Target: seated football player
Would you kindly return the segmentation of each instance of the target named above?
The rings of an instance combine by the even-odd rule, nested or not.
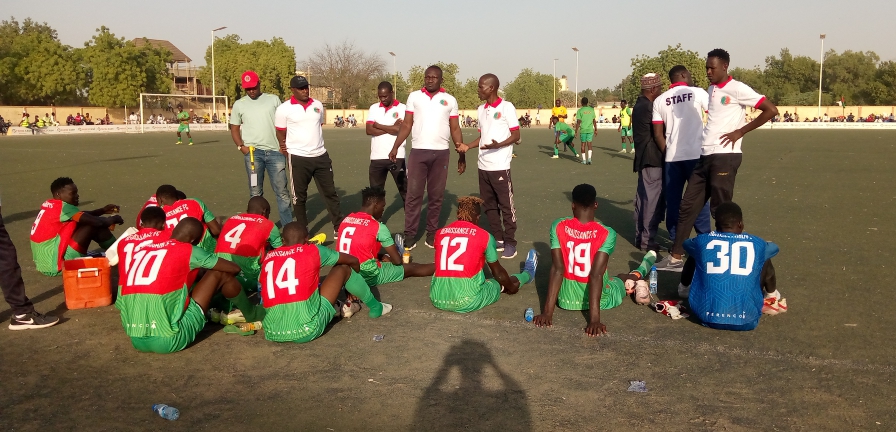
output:
[[[268,244],[272,249],[282,246],[280,232],[272,221],[268,219],[271,210],[269,202],[261,196],[256,196],[249,200],[246,213],[234,215],[225,222],[221,230],[222,236],[217,243],[215,254],[219,257],[237,263],[243,271],[237,277],[243,288],[249,293],[257,292],[260,273],[260,262]]]
[[[53,197],[42,204],[31,229],[30,239],[33,257],[37,270],[46,276],[57,276],[61,274],[64,261],[86,256],[90,243],[95,242],[105,251],[116,241],[109,228],[125,223],[119,214],[119,205],[110,204],[92,211],[82,211],[78,208],[79,202],[78,188],[71,178],[61,177],[53,181],[50,188]],[[102,217],[111,214],[115,216]]]
[[[179,221],[170,239],[137,245],[129,260],[123,248],[121,252],[126,270],[119,283],[119,294],[115,305],[120,311],[123,326],[134,347],[140,352],[171,353],[182,350],[193,341],[206,322],[205,312],[208,308],[214,294],[220,292],[240,307],[247,319],[254,321],[263,318],[264,309],[251,305],[235,276],[241,270],[235,263],[219,258],[197,246],[202,238],[204,227],[198,219],[187,217]],[[200,272],[193,272],[198,269],[205,269]]]
[[[119,283],[124,282],[129,265],[133,261],[134,255],[139,249],[143,245],[166,240],[169,238],[164,230],[165,226],[165,212],[159,207],[146,207],[141,212],[139,224],[141,228],[135,233],[126,236],[117,241],[116,250],[118,257]]]
[[[516,294],[521,286],[533,280],[537,264],[537,257],[534,249],[528,252],[523,273],[509,275],[500,263],[494,237],[478,225],[483,201],[477,197],[466,196],[458,199],[457,221],[437,231],[435,237],[435,271],[431,285],[430,298],[433,305],[439,309],[462,313],[474,312],[498,301],[501,293]],[[483,271],[486,263],[495,279],[485,279]]]
[[[307,229],[298,222],[290,222],[282,230],[283,246],[267,253],[261,264],[261,294],[266,312],[263,321],[263,327],[266,339],[276,342],[289,342],[302,343],[309,342],[322,335],[326,327],[342,308],[336,302],[343,286],[350,293],[361,299],[370,308],[369,317],[376,318],[392,311],[392,306],[377,300],[363,279],[357,272],[360,268],[358,258],[309,242]],[[320,271],[324,266],[332,266],[324,281],[318,286]]]
[[[550,233],[550,243],[552,258],[552,267],[549,280],[548,291],[542,313],[534,318],[534,325],[541,327],[550,327],[556,304],[566,310],[589,310],[589,318],[585,332],[590,336],[597,336],[606,333],[606,327],[600,320],[600,310],[619,306],[626,294],[625,280],[641,280],[649,271],[656,259],[656,254],[652,251],[645,255],[638,269],[627,275],[610,278],[607,273],[609,257],[615,249],[616,231],[594,219],[597,205],[595,188],[588,184],[580,184],[572,190],[572,217],[562,217],[553,223]]]
[[[187,217],[194,217],[202,223],[203,229],[202,239],[199,246],[211,253],[215,252],[216,240],[221,231],[221,226],[212,213],[201,200],[194,198],[181,198],[185,196],[172,185],[161,185],[156,192],[158,203],[166,213],[166,231],[171,233],[179,221]]]
[[[360,273],[370,287],[401,281],[406,278],[432,276],[435,269],[434,264],[403,264],[402,259],[403,251],[399,250],[389,230],[384,224],[377,221],[382,218],[386,205],[386,192],[382,187],[362,189],[362,206],[359,211],[348,215],[340,225],[337,239],[339,252],[352,255],[360,260]],[[381,262],[376,258],[384,247],[389,262]]]
[[[744,232],[742,208],[732,202],[720,204],[715,213],[716,230],[685,241],[684,247],[689,257],[683,270],[679,294],[688,298],[689,305],[694,314],[705,326],[716,329],[741,331],[754,330],[763,313],[773,315],[787,311],[786,301],[777,289],[775,270],[770,259],[780,251],[776,244]]]

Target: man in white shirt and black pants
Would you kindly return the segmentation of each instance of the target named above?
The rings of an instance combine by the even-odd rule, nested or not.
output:
[[[500,85],[498,78],[492,74],[485,74],[478,81],[478,95],[485,103],[478,108],[478,115],[480,136],[469,144],[460,144],[457,150],[463,154],[470,148],[479,148],[478,165],[480,196],[484,202],[483,206],[490,225],[490,233],[494,236],[497,243],[497,250],[502,252],[501,258],[510,259],[517,255],[517,242],[515,238],[516,218],[510,167],[514,144],[520,140],[519,121],[513,104],[498,97],[497,92]]]
[[[701,153],[703,129],[703,113],[708,109],[709,99],[708,93],[701,88],[694,87],[693,77],[684,65],[677,65],[670,69],[669,76],[671,84],[668,90],[663,93],[654,101],[652,118],[654,138],[660,149],[665,152],[664,179],[663,183],[666,211],[666,225],[671,241],[675,240],[681,202],[685,186],[699,160]],[[699,213],[694,226],[698,235],[711,231],[709,206],[708,202]]]
[[[416,245],[416,236],[421,214],[424,188],[428,196],[428,203],[425,245],[434,249],[435,232],[438,228],[444,192],[447,181],[447,167],[450,160],[450,149],[453,145],[456,150],[463,140],[458,118],[458,105],[456,99],[440,87],[444,76],[439,66],[431,66],[425,71],[423,88],[409,94],[404,119],[389,155],[391,161],[396,162],[399,149],[409,135],[412,135],[412,148],[407,160],[407,170],[408,186],[405,205],[405,250],[412,250]],[[458,173],[462,174],[466,168],[465,160],[462,155],[458,162]]]
[[[281,151],[288,154],[288,162],[292,177],[292,188],[295,218],[297,222],[307,227],[306,205],[308,185],[313,178],[325,203],[336,233],[343,218],[340,208],[340,200],[335,188],[332,162],[324,146],[322,127],[325,117],[324,109],[321,103],[311,98],[309,84],[304,76],[294,76],[290,81],[291,98],[279,106],[275,113],[275,126]]]
[[[689,180],[681,204],[675,240],[670,255],[656,265],[657,269],[681,272],[684,266],[682,258],[684,252],[683,243],[689,236],[696,220],[705,203],[709,200],[711,213],[722,203],[732,201],[736,174],[742,160],[742,139],[745,134],[761,126],[779,113],[776,106],[751,88],[728,75],[730,56],[724,49],[714,49],[707,54],[706,72],[711,84],[708,91],[709,103],[707,122],[704,128],[702,148],[702,155]],[[753,121],[745,123],[745,110],[748,106],[762,111]]]
[[[396,155],[396,161],[392,162],[388,157],[405,116],[406,106],[394,98],[394,93],[392,84],[386,80],[378,85],[377,94],[380,102],[372,105],[369,110],[366,123],[366,133],[371,136],[371,147],[369,173],[370,188],[385,188],[387,175],[391,174],[403,202],[406,198],[405,148],[407,142],[402,142]]]

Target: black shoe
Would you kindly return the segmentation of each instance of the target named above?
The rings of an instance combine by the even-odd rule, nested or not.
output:
[[[59,323],[59,317],[47,316],[36,312],[32,312],[28,314],[17,316],[14,314],[10,321],[9,328],[11,330],[17,330],[38,329],[50,327]]]
[[[425,245],[430,248],[433,249],[435,248],[435,234],[433,233],[427,233],[426,239],[425,241]]]

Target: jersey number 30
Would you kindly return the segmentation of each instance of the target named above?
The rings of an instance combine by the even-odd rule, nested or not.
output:
[[[731,244],[728,242],[720,240],[714,240],[707,243],[706,250],[714,251],[718,248],[716,255],[718,260],[718,265],[714,262],[706,262],[706,272],[709,274],[723,274],[730,270],[730,274],[746,276],[750,275],[755,261],[755,251],[752,242],[735,242]],[[746,255],[745,266],[740,266],[742,254]]]

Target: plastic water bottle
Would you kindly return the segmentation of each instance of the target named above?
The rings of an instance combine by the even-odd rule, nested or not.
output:
[[[179,417],[179,410],[173,407],[171,407],[165,404],[156,404],[151,407],[153,411],[159,414],[159,416],[165,419],[172,420],[177,420]]]
[[[658,277],[657,270],[655,266],[653,266],[650,271],[649,276],[649,290],[651,295],[657,295],[657,283]]]
[[[525,310],[525,320],[528,322],[532,322],[534,318],[534,313],[533,308],[530,307]]]
[[[248,322],[239,323],[233,324],[236,326],[242,331],[256,331],[262,329],[262,322],[257,321],[252,323]]]

